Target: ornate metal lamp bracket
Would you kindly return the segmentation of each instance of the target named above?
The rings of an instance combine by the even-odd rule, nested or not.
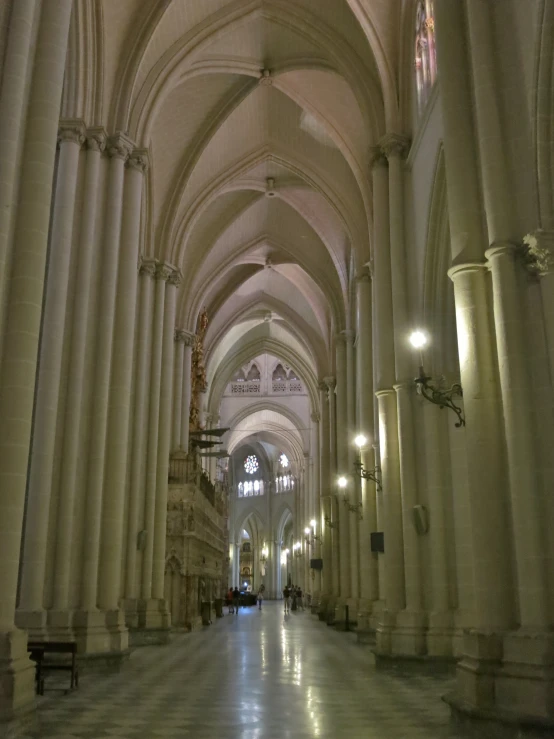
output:
[[[381,469],[377,464],[372,470],[365,469],[362,462],[359,460],[354,463],[355,470],[358,476],[363,479],[372,480],[376,485],[378,492],[382,492],[382,488]]]
[[[331,529],[335,529],[335,525],[328,516],[324,516],[324,520],[326,525]]]
[[[343,501],[345,505],[349,510],[350,512],[354,512],[358,514],[359,520],[363,520],[363,511],[362,513],[363,507],[361,502],[355,504],[351,504],[346,496]]]
[[[414,379],[418,394],[434,404],[439,406],[440,409],[449,408],[458,416],[458,422],[454,424],[458,428],[465,426],[465,420],[462,409],[453,400],[453,396],[458,396],[463,397],[463,391],[460,383],[454,383],[450,389],[443,390],[435,386],[430,383],[431,378],[426,376],[420,370],[420,376]]]

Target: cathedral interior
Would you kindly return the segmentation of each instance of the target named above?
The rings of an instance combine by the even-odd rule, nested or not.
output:
[[[246,739],[345,737],[387,739],[554,736],[554,0],[0,0],[0,735],[8,737],[234,737]],[[284,588],[300,587],[304,598],[282,622]],[[227,613],[227,592],[241,590],[239,612]],[[247,605],[262,588],[260,607]]]

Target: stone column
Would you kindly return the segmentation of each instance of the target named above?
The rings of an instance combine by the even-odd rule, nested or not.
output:
[[[357,505],[359,501],[359,481],[353,477],[353,473],[356,450],[354,445],[356,418],[356,373],[354,339],[354,331],[345,331],[346,345],[347,385],[347,433],[346,437],[348,464],[348,478],[349,482],[348,495],[350,504]],[[360,596],[359,571],[359,526],[360,520],[357,512],[355,513],[345,508],[348,513],[349,536],[350,596],[353,600],[350,604],[350,617],[354,622],[357,612],[357,600]]]
[[[514,620],[509,516],[506,505],[503,444],[500,435],[502,408],[494,352],[494,340],[489,322],[481,319],[490,314],[487,282],[489,278],[485,264],[467,264],[454,267],[448,272],[454,282],[461,374],[466,422],[465,433],[469,464],[468,469],[472,544],[474,556],[474,580],[477,626],[486,629],[509,629]],[[470,461],[477,459],[487,459],[487,465],[476,465]]]
[[[164,264],[159,264],[156,269],[155,278],[154,312],[152,326],[151,363],[149,388],[150,394],[148,422],[148,433],[146,463],[146,476],[144,524],[146,532],[146,543],[143,555],[143,561],[141,581],[141,597],[143,601],[149,601],[152,597],[152,581],[155,526],[156,494],[156,476],[158,461],[158,445],[160,410],[160,392],[162,369],[162,350],[164,319],[165,284],[171,273],[171,269]],[[147,607],[147,603],[143,603],[140,608]]]
[[[71,570],[75,505],[81,433],[84,409],[82,400],[85,392],[85,369],[88,341],[88,319],[90,307],[92,261],[94,252],[99,190],[98,186],[101,157],[106,141],[105,132],[100,129],[90,129],[87,133],[87,150],[82,213],[76,272],[80,281],[79,289],[75,293],[72,315],[71,342],[69,365],[72,371],[68,374],[65,412],[57,515],[53,586],[53,611],[61,612],[69,610],[69,589]]]
[[[77,177],[80,151],[85,139],[83,123],[75,122],[60,126],[60,150],[55,192],[46,293],[42,323],[41,349],[37,384],[29,476],[27,512],[25,526],[20,592],[18,624],[28,629],[41,629],[46,625],[43,597],[56,433],[65,323],[66,318]]]
[[[34,669],[26,654],[26,635],[14,629],[14,621],[33,411],[44,279],[48,245],[55,154],[72,0],[60,0],[56,3],[43,4],[35,47],[35,60],[26,115],[25,146],[21,161],[19,196],[12,247],[5,249],[13,254],[9,280],[10,292],[4,324],[3,360],[0,375],[0,417],[2,421],[0,440],[0,498],[0,654],[0,722],[5,723],[33,708],[34,700]],[[28,81],[21,76],[27,69],[23,57],[29,48],[30,24],[25,31],[22,25],[35,17],[28,3],[13,3],[10,38],[10,69],[5,69],[1,99],[12,101],[6,79],[10,72],[15,73],[10,82],[23,93]],[[24,32],[19,38],[12,36],[17,27]],[[18,123],[22,120],[22,110],[16,102],[14,112],[21,111]],[[12,146],[12,141],[3,139],[5,147]],[[9,176],[9,167],[0,176]],[[3,117],[2,125],[10,125]]]
[[[147,153],[135,150],[128,159],[124,187],[115,320],[107,437],[106,467],[105,471],[98,601],[101,608],[108,611],[117,611],[121,591],[121,567],[123,542],[126,478],[130,436],[131,394],[133,370],[138,274],[137,266],[139,255],[142,192],[144,175],[147,165]]]
[[[81,592],[81,606],[83,611],[95,611],[97,604],[98,573],[100,554],[101,526],[106,450],[106,440],[108,420],[110,380],[112,365],[113,335],[116,298],[125,164],[131,149],[130,142],[120,133],[109,140],[107,150],[110,157],[106,211],[103,238],[103,256],[94,365],[95,369],[91,409],[91,427],[88,458],[89,462],[83,549],[83,566]]]
[[[532,383],[527,371],[526,344],[524,337],[523,313],[517,272],[518,268],[516,248],[511,243],[491,248],[485,253],[490,262],[493,282],[494,312],[504,422],[511,497],[511,507],[515,548],[520,623],[523,628],[546,628],[549,622],[548,607],[548,591],[546,579],[546,544],[542,535],[540,498],[541,493],[537,472],[532,409],[527,396]]]
[[[318,559],[322,558],[321,545],[321,535],[322,531],[321,522],[321,499],[320,495],[321,491],[320,466],[321,462],[320,457],[320,433],[321,415],[316,412],[312,412],[311,417],[312,424],[311,431],[311,443],[313,467],[312,478],[312,507],[309,521],[315,520],[316,525],[312,532],[317,538],[312,538],[313,543],[312,548],[311,555],[314,559]],[[317,601],[322,590],[322,571],[315,571],[312,596]],[[319,405],[323,410],[323,403]]]
[[[366,469],[373,469],[375,465],[375,457],[372,446],[374,435],[372,329],[372,308],[370,271],[366,269],[357,276],[357,327],[358,341],[356,354],[359,420],[358,431],[368,439],[368,449],[362,450],[361,459]],[[378,599],[377,554],[371,552],[370,534],[377,530],[376,509],[376,495],[375,482],[368,480],[361,480],[361,493],[363,520],[360,524],[360,596],[363,602],[361,610],[369,610],[371,602]]]
[[[413,508],[418,502],[417,473],[413,411],[412,401],[415,391],[413,379],[415,369],[412,351],[408,343],[409,332],[412,326],[409,309],[407,263],[404,229],[404,193],[403,160],[407,153],[409,144],[406,138],[390,133],[380,142],[389,162],[389,201],[391,280],[393,304],[394,347],[395,369],[399,439],[401,493],[402,497],[406,612],[398,620],[398,625],[410,635],[411,648],[416,654],[424,650],[423,631],[424,625],[420,543],[412,518]]]
[[[337,475],[347,475],[350,471],[348,467],[347,390],[347,372],[346,339],[345,334],[341,334],[336,337],[336,371],[337,375],[336,388],[336,432],[337,454]],[[339,492],[335,476],[331,483],[340,503],[339,510],[337,511],[339,520],[338,535],[340,550],[339,576],[340,580],[340,597],[342,602],[351,597],[351,588],[350,525],[350,512],[342,503],[343,498],[342,491]],[[348,491],[351,495],[351,484]]]
[[[338,522],[336,519],[336,509],[333,504],[336,476],[337,478],[337,448],[336,425],[336,398],[335,394],[336,380],[332,377],[328,377],[324,379],[325,384],[326,382],[328,399],[329,437],[328,493],[330,498],[329,509],[329,520],[336,522],[336,530],[330,527],[332,575],[332,584],[331,593],[334,598],[339,597],[339,559]]]
[[[164,596],[164,583],[167,509],[169,459],[171,440],[171,419],[174,355],[174,332],[177,297],[177,289],[181,281],[180,271],[173,269],[167,282],[164,309],[162,353],[162,368],[160,390],[159,424],[155,516],[152,597],[161,601]]]
[[[29,70],[33,63],[34,35],[35,19],[40,11],[39,0],[21,0],[12,4],[9,14],[9,26],[0,78],[0,281],[0,326],[4,327],[5,313],[7,305],[7,289],[12,256],[14,219],[17,211],[18,199],[15,195],[18,185],[21,166],[21,142],[25,133],[25,118],[28,100],[27,85]],[[2,356],[3,332],[0,330],[0,357]]]
[[[181,420],[182,424],[181,429],[181,444],[184,451],[188,453],[189,447],[189,428],[191,395],[191,373],[192,351],[194,344],[195,338],[194,334],[186,333],[184,340],[183,386],[182,395],[182,411]]]
[[[181,330],[175,330],[175,358],[174,379],[173,402],[173,424],[172,449],[175,450],[182,448],[182,433],[183,423],[182,414],[187,411],[183,407],[183,378],[185,354],[185,340],[187,335],[185,331]]]
[[[321,416],[319,446],[320,452],[319,456],[320,464],[320,516],[316,520],[316,535],[321,536],[321,555],[323,560],[322,581],[322,594],[326,599],[332,594],[332,563],[331,540],[331,530],[325,521],[327,517],[330,521],[330,492],[329,485],[330,477],[329,440],[330,436],[329,421],[329,411],[328,388],[325,382],[319,383]]]
[[[142,259],[139,269],[139,298],[135,369],[135,380],[132,447],[129,477],[129,496],[127,549],[125,573],[125,599],[131,602],[126,605],[129,625],[136,625],[133,620],[138,595],[137,560],[137,543],[139,512],[140,491],[144,468],[143,460],[147,438],[147,433],[149,374],[149,354],[152,338],[152,309],[156,263],[154,259]]]

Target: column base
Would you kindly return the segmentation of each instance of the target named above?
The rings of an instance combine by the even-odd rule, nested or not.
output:
[[[375,629],[372,624],[372,619],[373,603],[369,600],[361,598],[358,604],[357,623],[356,634],[357,632],[357,642],[360,644],[367,644],[375,647]]]
[[[15,615],[15,623],[17,628],[26,632],[29,641],[42,641],[46,640],[48,636],[47,621],[47,610],[33,611],[21,610],[17,609]]]
[[[406,610],[398,612],[396,619],[396,625],[392,633],[392,654],[411,657],[417,657],[424,656],[427,652],[426,638],[427,614],[423,612]]]
[[[464,654],[457,667],[457,682],[455,690],[445,698],[455,712],[474,718],[497,721],[513,726],[554,730],[554,633],[520,629],[522,630],[502,634],[482,633],[472,629],[464,633]]]
[[[322,597],[320,604],[320,608],[318,612],[319,620],[331,625],[334,623],[336,606],[337,604],[337,597],[332,595],[327,595]]]
[[[448,611],[446,612],[434,612],[429,615],[429,623],[427,633],[427,652],[429,656],[439,657],[452,658],[454,654],[454,638],[456,631],[453,625],[453,613]]]
[[[73,632],[77,643],[80,671],[99,671],[116,672],[120,670],[123,663],[129,656],[129,643],[128,632],[125,625],[124,613],[120,609],[107,611],[95,610],[78,610],[73,613]]]
[[[385,609],[376,614],[377,618],[376,622],[375,631],[376,642],[375,653],[378,656],[391,656],[393,653],[392,640],[392,636],[396,623],[396,613],[389,611]]]
[[[130,640],[131,646],[142,646],[166,644],[170,641],[171,618],[167,606],[166,601],[162,599],[137,600],[137,627],[130,630]]]
[[[357,621],[358,601],[355,599],[347,598],[349,599],[339,599],[335,607],[334,622],[334,626],[339,630],[355,630]]]
[[[25,733],[25,731],[34,726],[35,716],[35,665],[29,658],[27,651],[27,633],[18,629],[0,633],[0,735],[8,737],[15,737]]]

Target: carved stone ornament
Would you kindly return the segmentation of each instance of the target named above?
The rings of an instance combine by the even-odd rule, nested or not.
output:
[[[381,147],[378,145],[370,147],[369,154],[369,162],[370,170],[378,166],[387,166],[388,163],[387,158]]]
[[[321,419],[321,417],[319,413],[318,412],[314,412],[311,414],[311,418],[312,422],[317,423],[319,423]]]
[[[86,128],[83,122],[78,120],[74,120],[70,121],[61,121],[58,134],[58,145],[67,142],[76,144],[80,147],[86,142]]]
[[[184,337],[183,342],[184,340],[185,347],[193,347],[195,343],[196,339],[196,335],[186,331],[183,331]]]
[[[110,158],[119,159],[123,161],[127,160],[133,148],[132,142],[122,133],[119,132],[108,139],[107,148],[107,152]]]
[[[262,70],[259,80],[259,84],[266,86],[270,86],[273,84],[273,80],[271,76],[271,70],[270,70],[266,68]]]
[[[179,287],[182,281],[182,275],[179,269],[173,268],[168,278],[168,284],[173,285],[171,286]]]
[[[87,129],[86,136],[87,149],[95,151],[102,152],[105,150],[107,141],[107,135],[105,130],[100,127]]]
[[[521,249],[523,260],[526,268],[531,275],[540,277],[545,275],[554,270],[554,234],[549,232],[539,230],[531,234],[527,234],[523,239],[523,243]]]
[[[172,266],[166,263],[162,262],[158,262],[156,266],[155,277],[157,280],[161,280],[165,281],[169,280],[170,277],[174,271]]]
[[[405,158],[409,151],[410,145],[410,141],[407,137],[393,133],[389,133],[383,137],[379,143],[382,150],[389,160],[392,156],[397,156],[401,158]]]
[[[155,276],[157,265],[157,260],[150,258],[144,258],[144,257],[140,259],[139,266],[139,274],[149,276],[153,278]]]
[[[323,379],[323,380],[328,390],[333,391],[335,391],[334,390],[336,386],[336,378],[332,377],[327,377]]]
[[[175,329],[174,337],[174,341],[177,343],[185,343],[187,332],[181,329]]]
[[[143,174],[148,170],[149,162],[149,155],[147,150],[141,149],[134,149],[131,153],[127,161],[127,166],[138,171]]]

